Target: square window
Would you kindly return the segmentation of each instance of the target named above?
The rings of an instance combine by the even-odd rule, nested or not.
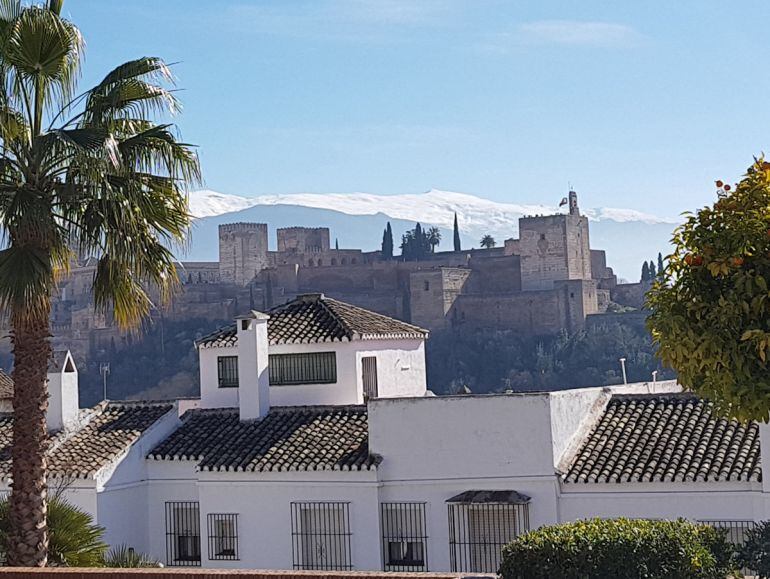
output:
[[[220,356],[217,358],[218,368],[218,388],[237,388],[239,384],[238,377],[238,356]]]

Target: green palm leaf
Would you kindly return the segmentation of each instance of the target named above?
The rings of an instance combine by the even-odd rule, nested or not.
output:
[[[61,17],[63,0],[28,6],[16,0],[0,0],[0,242],[0,306],[10,314],[14,352],[15,408],[13,457],[13,492],[9,509],[9,563],[38,565],[46,563],[45,485],[45,380],[49,343],[50,298],[59,275],[67,270],[74,249],[99,260],[93,284],[94,305],[124,328],[135,327],[153,307],[148,287],[166,300],[177,287],[175,259],[169,247],[184,246],[190,223],[186,193],[188,184],[201,181],[200,167],[194,148],[181,141],[167,117],[180,111],[169,66],[159,57],[144,57],[124,63],[108,73],[100,83],[75,97],[84,41],[75,25]],[[35,532],[17,532],[27,521],[34,521]]]

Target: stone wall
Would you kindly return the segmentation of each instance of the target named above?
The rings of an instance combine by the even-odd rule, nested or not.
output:
[[[329,228],[323,227],[315,228],[301,227],[277,228],[277,248],[278,252],[292,253],[317,253],[330,251],[330,232]]]
[[[238,285],[244,285],[251,281],[256,274],[267,266],[268,236],[267,224],[251,223],[234,223],[219,225],[219,258],[220,280],[224,283],[230,283]]]
[[[650,282],[640,282],[628,284],[617,284],[611,291],[611,297],[612,301],[620,305],[640,309],[644,306],[645,300],[645,295],[651,286]]]

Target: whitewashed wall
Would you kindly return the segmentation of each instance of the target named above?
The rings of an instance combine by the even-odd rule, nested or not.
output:
[[[208,560],[207,544],[202,545],[202,564],[207,567],[291,569],[293,564],[291,516],[290,503],[297,501],[338,501],[349,502],[351,541],[351,560],[355,570],[376,569],[380,568],[378,500],[376,474],[371,471],[325,471],[319,472],[263,473],[234,473],[202,472],[198,485],[202,519],[201,535],[206,536],[206,520],[209,513],[238,513],[239,561]]]
[[[761,491],[761,483],[702,483],[681,483],[563,484],[561,488],[560,501],[561,522],[597,517],[604,518],[626,517],[633,518],[670,519],[683,518],[694,520],[763,520],[767,515],[767,498]]]
[[[363,392],[361,358],[368,356],[377,356],[377,362],[379,395],[384,397],[411,396],[423,396],[426,391],[425,351],[424,340],[357,340],[349,342],[335,342],[311,344],[282,344],[269,346],[269,354],[336,352],[337,378],[336,383],[281,386],[270,386],[270,406],[322,405],[363,404]],[[239,402],[238,388],[218,388],[217,357],[237,355],[238,349],[234,348],[200,348],[201,407],[206,408],[237,407]]]

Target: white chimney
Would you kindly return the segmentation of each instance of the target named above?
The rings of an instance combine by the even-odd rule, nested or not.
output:
[[[47,416],[47,426],[50,431],[58,431],[71,429],[77,424],[79,410],[78,373],[72,356],[69,350],[54,352],[49,364],[47,376],[47,385],[49,396]]]
[[[252,310],[250,314],[236,318],[238,354],[238,382],[240,419],[244,421],[257,419],[266,416],[270,406],[269,393],[268,348],[268,335],[267,328],[269,315]]]

